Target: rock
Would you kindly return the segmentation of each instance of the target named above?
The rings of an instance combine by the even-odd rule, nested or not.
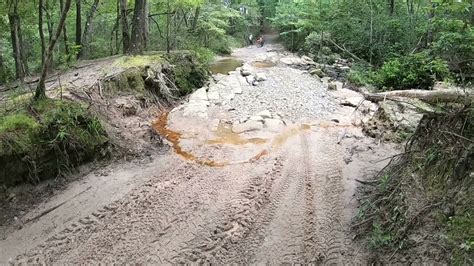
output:
[[[264,118],[270,118],[272,117],[270,111],[266,110],[260,112],[256,115],[263,117]]]
[[[250,66],[246,65],[244,65],[240,70],[242,76],[246,77],[247,76],[252,75],[253,71],[253,70]]]
[[[251,131],[260,130],[263,128],[263,123],[259,121],[257,121],[249,120],[243,123],[239,123],[233,124],[232,128],[232,132],[239,134],[245,132]]]
[[[263,117],[258,115],[253,115],[255,116],[252,116],[248,119],[254,121],[259,121],[263,122],[264,120],[264,118]]]
[[[365,98],[361,97],[349,97],[343,100],[342,100],[340,104],[344,106],[355,107],[359,106],[359,105],[362,101]]]
[[[342,66],[339,68],[341,71],[348,72],[350,71],[350,67],[348,66]]]
[[[248,75],[247,77],[246,75],[246,80],[248,84],[253,85],[253,84],[255,80],[254,76],[252,75]]]
[[[257,81],[255,81],[251,84],[254,86],[258,86],[259,82]]]
[[[342,82],[336,81],[334,82],[332,82],[328,84],[328,89],[331,90],[338,90],[342,89],[343,85]]]
[[[259,82],[261,82],[267,80],[267,78],[265,74],[263,73],[257,73],[255,77],[255,80]]]
[[[310,71],[311,76],[312,75],[318,75],[316,76],[320,77],[324,76],[324,74],[322,70],[318,68],[316,68]]]
[[[323,85],[327,86],[328,84],[331,79],[330,77],[324,77],[320,79],[322,80],[320,81],[324,84]]]
[[[247,76],[251,75],[253,73],[247,70],[242,70],[241,72],[242,76],[246,77]]]
[[[208,100],[207,91],[206,93],[206,88],[202,87],[204,88],[201,88],[192,93],[189,99],[191,101],[206,101]]]
[[[278,119],[265,119],[264,124],[265,122],[265,128],[269,131],[277,133],[283,131],[283,130],[285,127],[285,125],[283,121]]]
[[[219,100],[220,98],[219,94],[217,90],[210,90],[207,94],[209,100]]]
[[[236,94],[242,94],[243,92],[242,87],[240,85],[236,85],[233,89],[233,92]]]

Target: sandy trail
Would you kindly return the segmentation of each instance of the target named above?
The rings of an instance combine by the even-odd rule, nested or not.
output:
[[[279,63],[274,66],[258,70],[267,75],[268,80],[255,87],[242,83],[239,73],[233,73],[223,78],[225,86],[210,85],[219,87],[220,99],[205,105],[194,104],[206,112],[198,118],[184,114],[189,104],[175,109],[168,117],[167,128],[180,133],[179,147],[199,159],[187,160],[173,152],[134,169],[134,175],[143,174],[130,190],[111,198],[99,196],[108,186],[94,192],[101,200],[92,201],[84,196],[54,210],[37,221],[9,234],[0,244],[0,259],[5,262],[9,259],[20,262],[75,263],[184,263],[201,262],[224,263],[365,263],[364,252],[352,243],[349,227],[350,218],[355,213],[353,196],[356,178],[363,179],[365,175],[384,166],[385,161],[374,163],[394,151],[389,147],[377,145],[362,135],[361,130],[350,123],[354,110],[339,107],[338,98],[358,96],[352,92],[330,94],[320,82],[304,72]],[[208,142],[221,136],[211,126],[217,122],[224,125],[236,122],[244,116],[250,116],[263,109],[278,113],[287,126],[278,132],[262,129],[240,134],[237,138],[265,140],[260,142],[246,141],[235,142],[236,136],[231,134],[221,141]],[[236,50],[234,56],[249,63],[263,59],[275,60],[287,54],[276,45],[263,48],[249,47]],[[212,160],[226,163],[217,167],[201,165],[198,160]],[[131,170],[124,167],[109,171],[110,178]],[[227,98],[226,90],[236,90],[235,85],[243,92]],[[89,206],[76,214],[71,208],[80,208],[81,204]],[[347,164],[344,159],[350,151],[352,162]],[[348,136],[338,143],[342,130]],[[75,217],[62,221],[51,217]],[[289,103],[283,106],[278,102],[284,98]],[[53,227],[48,223],[61,221]],[[340,123],[330,122],[337,117]],[[36,238],[28,242],[28,235]],[[266,48],[279,51],[270,53]],[[16,245],[22,249],[10,248]]]

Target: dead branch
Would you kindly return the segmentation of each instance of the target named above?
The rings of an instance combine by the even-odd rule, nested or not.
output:
[[[399,101],[405,98],[412,98],[422,100],[431,103],[447,103],[451,102],[464,103],[468,104],[472,102],[474,98],[474,94],[459,90],[436,90],[432,91],[426,90],[397,90],[393,91],[377,93],[364,93],[364,97],[368,100],[376,103],[381,101],[388,100],[394,100]]]

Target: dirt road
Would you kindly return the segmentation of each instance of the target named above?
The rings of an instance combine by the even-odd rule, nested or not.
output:
[[[171,149],[169,153],[140,166],[125,165],[110,170],[108,175],[112,180],[132,167],[135,175],[143,174],[133,187],[115,197],[110,197],[106,184],[55,209],[37,221],[23,225],[22,229],[10,232],[0,243],[0,257],[1,261],[65,263],[178,263],[201,262],[228,263],[363,263],[366,258],[362,249],[353,244],[349,223],[355,212],[354,188],[356,178],[363,179],[365,175],[382,167],[386,162],[377,160],[393,152],[389,147],[377,145],[362,135],[360,128],[353,125],[354,109],[340,106],[341,101],[361,96],[347,90],[330,93],[319,80],[285,62],[302,59],[285,52],[277,44],[261,48],[249,47],[236,50],[234,56],[244,61],[256,74],[266,76],[253,87],[239,71],[217,77],[217,81],[204,90],[193,94],[188,102],[177,108],[155,125],[155,129],[167,136]],[[72,218],[58,221],[63,216]]]

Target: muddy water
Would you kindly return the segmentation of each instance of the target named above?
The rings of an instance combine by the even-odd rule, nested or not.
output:
[[[228,164],[227,162],[217,162],[212,160],[202,159],[191,153],[186,151],[180,146],[180,142],[182,134],[171,130],[167,128],[168,117],[168,113],[164,113],[153,125],[153,128],[162,136],[166,138],[170,143],[175,152],[186,160],[192,161],[198,164],[206,166],[215,167],[222,167]]]
[[[268,68],[276,66],[277,64],[271,61],[266,60],[264,61],[257,61],[253,63],[253,67],[254,66],[258,68]]]
[[[226,144],[237,145],[254,144],[259,145],[267,143],[267,139],[259,138],[247,138],[249,139],[244,138],[238,134],[233,132],[230,126],[226,126],[221,123],[218,127],[216,133],[215,131],[216,138],[214,139],[209,140],[205,143],[210,144]]]
[[[230,71],[234,71],[237,68],[243,65],[243,61],[233,58],[224,58],[215,62],[210,65],[210,70],[212,74],[225,74],[227,75]]]

